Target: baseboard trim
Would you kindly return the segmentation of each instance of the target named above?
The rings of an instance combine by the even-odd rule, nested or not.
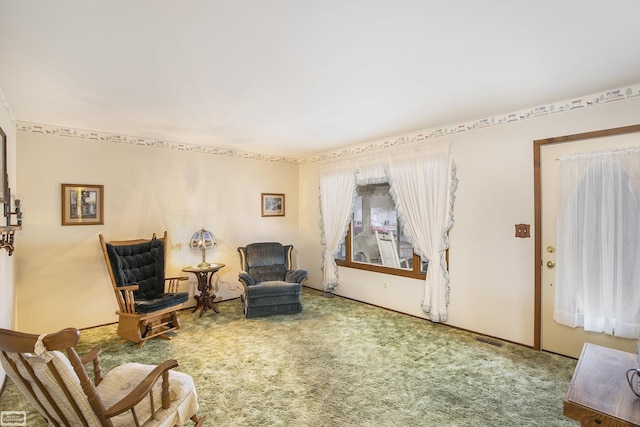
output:
[[[440,325],[466,332],[473,334],[479,337],[483,337],[492,341],[497,341],[512,344],[531,349],[533,349],[533,346],[513,341],[508,340],[490,335],[467,329],[455,326],[445,323],[437,323]],[[382,309],[418,319],[427,321],[431,321],[426,318],[410,314],[375,304],[362,301],[352,298],[336,294],[330,294],[336,297],[338,297],[368,305],[374,307]],[[309,287],[311,289],[315,290],[319,292],[324,292],[318,289]]]

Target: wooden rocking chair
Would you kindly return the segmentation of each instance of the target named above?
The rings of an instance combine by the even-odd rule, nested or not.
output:
[[[104,257],[119,308],[117,312],[119,319],[117,332],[120,337],[138,343],[139,348],[143,347],[147,340],[156,337],[166,339],[172,339],[166,333],[180,328],[178,312],[182,305],[189,297],[187,292],[178,292],[179,282],[189,278],[179,277],[165,278],[165,269],[167,233],[165,230],[163,238],[158,239],[154,233],[152,239],[143,239],[106,242],[101,233],[99,237]]]
[[[198,406],[194,382],[191,376],[171,370],[179,365],[176,360],[168,360],[156,366],[128,363],[118,366],[103,376],[99,360],[101,347],[95,347],[81,359],[73,348],[79,343],[80,332],[72,327],[49,335],[36,335],[0,329],[0,361],[3,368],[29,403],[53,426],[167,426],[182,425],[190,419],[198,426],[204,425],[205,417],[197,416]],[[89,363],[93,364],[93,383],[84,367]]]

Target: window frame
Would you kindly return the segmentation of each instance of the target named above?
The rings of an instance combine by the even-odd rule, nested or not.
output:
[[[352,258],[352,234],[353,218],[349,225],[348,232],[344,239],[345,245],[345,258],[344,260],[336,258],[335,261],[338,266],[363,270],[399,276],[426,280],[426,272],[422,272],[420,269],[422,264],[421,259],[414,251],[413,254],[413,270],[402,269],[374,264],[358,262],[354,262]]]

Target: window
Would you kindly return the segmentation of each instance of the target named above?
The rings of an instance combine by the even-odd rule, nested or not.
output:
[[[336,261],[338,265],[416,278],[426,278],[427,260],[423,260],[414,253],[412,247],[407,238],[403,235],[401,226],[393,199],[389,191],[391,186],[387,183],[357,186],[357,195],[354,206],[354,211],[349,231],[344,241],[340,246]]]

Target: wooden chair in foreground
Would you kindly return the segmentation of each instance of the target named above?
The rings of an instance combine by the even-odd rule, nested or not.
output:
[[[143,347],[147,340],[154,337],[171,339],[166,333],[180,328],[178,312],[182,305],[189,297],[188,292],[178,292],[179,282],[189,278],[179,277],[165,278],[165,268],[167,231],[160,240],[154,233],[152,239],[143,239],[106,242],[101,233],[99,237],[103,253],[119,309],[116,313],[119,317],[117,334],[122,338],[138,343],[139,348]]]
[[[118,366],[103,376],[99,361],[101,347],[95,347],[81,359],[73,348],[79,343],[80,333],[76,328],[68,328],[48,335],[36,335],[0,329],[0,360],[5,371],[28,401],[52,426],[167,426],[182,425],[190,419],[198,426],[204,425],[205,417],[197,416],[198,404],[193,380],[189,375],[171,370],[179,365],[176,360],[168,360],[156,366],[128,363]],[[92,382],[84,366],[91,363],[93,367],[93,380]]]

